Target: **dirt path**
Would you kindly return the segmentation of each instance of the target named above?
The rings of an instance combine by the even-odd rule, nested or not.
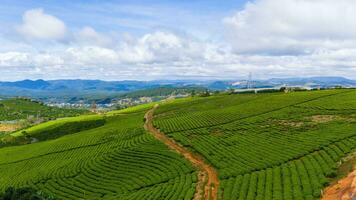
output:
[[[208,164],[204,162],[204,160],[199,156],[194,154],[174,141],[174,140],[170,138],[163,133],[162,133],[157,129],[153,126],[153,114],[154,110],[159,106],[155,105],[153,109],[149,110],[145,115],[145,119],[146,119],[144,127],[156,138],[164,143],[170,148],[182,155],[188,160],[195,166],[199,169],[198,177],[198,181],[194,198],[196,200],[202,200],[200,199],[209,200],[217,200],[217,194],[219,183],[218,177],[216,172],[214,168]]]
[[[342,159],[342,163],[341,164],[338,168],[337,174],[341,175],[339,176],[345,175],[345,177],[340,180],[334,182],[328,187],[324,190],[324,194],[322,200],[356,200],[356,151],[353,151],[355,152],[349,154],[349,155]]]
[[[324,196],[323,194],[322,200],[352,200],[356,199],[356,169],[352,172],[346,177],[338,181],[336,184],[332,185],[325,189]]]

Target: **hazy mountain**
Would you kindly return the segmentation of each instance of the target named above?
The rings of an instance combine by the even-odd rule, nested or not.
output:
[[[71,99],[86,98],[98,98],[98,99],[117,96],[126,93],[141,90],[150,89],[169,86],[167,87],[205,87],[214,90],[225,90],[231,88],[247,88],[248,80],[222,80],[216,81],[212,80],[208,81],[204,80],[167,80],[145,81],[113,81],[91,80],[43,80],[26,80],[11,82],[0,82],[0,95],[7,96],[26,96],[40,98],[58,97]],[[285,85],[292,86],[323,87],[327,87],[342,86],[347,87],[356,86],[356,81],[340,77],[311,77],[307,78],[274,78],[266,80],[252,80],[251,84],[254,87],[260,88],[265,87],[277,87]]]
[[[252,87],[261,88],[278,87],[287,85],[288,86],[299,86],[310,87],[314,88],[319,87],[323,88],[339,86],[348,87],[356,87],[356,81],[348,79],[341,77],[309,77],[307,78],[274,78],[266,80],[251,80]],[[235,81],[216,81],[208,85],[209,88],[216,89],[242,88],[246,88],[248,84],[248,80],[237,80]]]
[[[30,80],[25,80],[13,82],[0,82],[0,87],[13,87],[17,88],[32,89],[46,89],[49,85],[50,87],[50,83],[46,81],[40,79],[38,80],[34,80],[36,81]]]
[[[139,91],[164,87],[178,88],[185,87],[189,87],[202,84],[195,81],[168,80],[146,81],[112,81],[90,80],[81,80],[28,80],[10,82],[0,82],[0,96],[10,97],[17,96],[25,96],[45,101],[66,102],[77,102],[82,100],[87,101],[101,101],[104,99],[112,99],[120,96],[123,97],[123,94]]]
[[[272,84],[275,85],[285,84],[290,85],[308,86],[311,87],[329,87],[340,86],[349,87],[356,86],[356,81],[354,80],[347,79],[342,77],[310,77],[308,78],[293,78],[278,79],[276,78],[267,80]]]

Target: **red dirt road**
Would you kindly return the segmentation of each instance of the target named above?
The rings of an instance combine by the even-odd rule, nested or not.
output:
[[[145,114],[145,119],[146,119],[144,127],[148,131],[157,139],[161,141],[169,147],[185,157],[188,160],[195,166],[199,169],[198,181],[194,198],[196,200],[204,199],[205,200],[217,200],[217,194],[218,190],[219,182],[218,176],[214,168],[208,164],[198,155],[194,154],[187,149],[180,145],[163,133],[154,127],[152,122],[153,120],[153,115],[154,111],[159,105],[154,105],[156,106]]]
[[[356,198],[356,169],[352,172],[346,177],[338,181],[337,183],[326,188],[323,195],[322,200],[355,200]]]

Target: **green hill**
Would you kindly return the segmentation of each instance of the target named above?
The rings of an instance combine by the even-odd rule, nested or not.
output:
[[[85,130],[87,130],[101,126],[105,124],[105,120],[103,116],[97,115],[85,115],[77,117],[62,118],[57,120],[45,122],[35,126],[30,127],[26,129],[15,132],[9,135],[15,137],[19,137],[26,136],[33,137],[42,141],[45,140],[52,139],[68,134],[79,132]]]
[[[356,90],[330,90],[324,91],[250,95],[233,95],[189,100],[160,106],[155,114],[155,126],[181,144],[204,157],[206,161],[216,168],[220,177],[219,198],[226,199],[312,199],[319,198],[321,189],[328,184],[329,178],[334,177],[338,161],[356,147]]]
[[[190,163],[177,154],[171,151],[163,144],[144,131],[142,120],[145,110],[128,114],[121,114],[117,115],[111,114],[106,119],[106,124],[100,127],[68,135],[52,140],[19,146],[0,148],[0,170],[2,174],[0,178],[0,191],[10,186],[19,187],[27,186],[51,194],[60,199],[144,199],[149,196],[155,197],[164,196],[174,199],[191,199],[195,189],[196,176],[195,171]],[[46,125],[35,129],[46,129]]]
[[[154,114],[154,125],[159,129],[184,147],[199,155],[217,171],[220,180],[218,199],[228,200],[263,199],[319,199],[321,191],[335,175],[340,159],[356,148],[356,89],[282,93],[217,95],[208,97],[194,97],[169,101],[160,104]],[[28,129],[26,133],[41,135],[48,139],[32,144],[0,148],[0,192],[11,186],[17,188],[29,187],[61,199],[193,199],[198,179],[197,169],[182,156],[171,150],[143,129],[143,116],[154,104],[150,104],[112,112],[102,115],[92,115],[93,120],[106,120],[102,125],[88,128],[86,124],[79,123],[86,117],[78,117],[68,120],[48,122]],[[75,129],[67,128],[72,122],[78,122]],[[18,131],[15,136],[24,134]]]
[[[52,119],[56,118],[74,116],[86,113],[89,111],[74,109],[66,109],[54,107],[50,107],[43,104],[39,102],[28,99],[22,98],[14,98],[12,99],[8,99],[0,101],[0,121],[7,121],[32,118],[41,118]]]
[[[81,115],[89,112],[90,111],[75,109],[67,109],[47,106],[42,103],[28,99],[22,98],[13,98],[13,99],[0,100],[0,147],[14,145],[25,144],[40,140],[44,140],[57,137],[80,129],[74,128],[77,127],[78,122],[67,124],[65,128],[58,127],[59,123],[55,126],[50,127],[44,131],[47,134],[38,134],[30,129],[30,131],[26,132],[28,130],[21,130],[32,125],[55,119]],[[93,123],[91,122],[86,124],[88,125],[87,129],[93,128]],[[42,124],[44,125],[53,123],[51,122]],[[13,134],[16,130],[20,130],[14,134]],[[85,121],[80,123],[86,123]]]
[[[206,91],[207,89],[208,88],[200,87],[192,87],[194,86],[186,87],[170,87],[166,86],[168,87],[161,87],[149,89],[141,90],[136,91],[121,95],[119,96],[122,98],[130,98],[149,97],[158,97],[163,96],[176,95],[181,94],[179,95],[184,95],[188,94],[189,95],[192,93],[201,93]]]

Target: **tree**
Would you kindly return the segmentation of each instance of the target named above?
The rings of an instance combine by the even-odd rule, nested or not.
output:
[[[281,87],[280,90],[282,92],[286,92],[284,91],[288,88],[284,87]]]
[[[199,95],[202,97],[206,97],[210,96],[210,92],[207,90],[206,90],[201,94]]]
[[[13,187],[10,187],[6,189],[4,194],[0,194],[0,200],[51,200],[55,199],[53,196],[47,195],[40,191],[37,191],[32,188],[27,187],[21,188],[17,188],[17,189]]]
[[[232,88],[229,88],[229,92],[227,93],[232,94],[236,93],[234,92],[236,91]]]

